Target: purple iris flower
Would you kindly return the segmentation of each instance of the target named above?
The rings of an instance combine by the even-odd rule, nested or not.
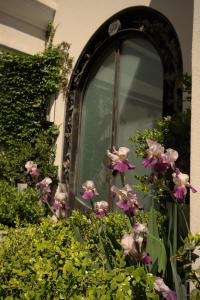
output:
[[[94,196],[98,196],[99,194],[96,189],[94,182],[90,180],[88,180],[82,185],[82,189],[84,189],[79,193],[82,195],[83,199],[87,200],[91,200]]]
[[[119,147],[119,148],[117,151],[115,147],[113,147],[113,151],[111,153],[108,149],[107,151],[107,155],[111,160],[111,164],[110,168],[116,171],[119,171],[120,173],[124,173],[128,170],[134,169],[136,167],[131,163],[129,162],[128,158],[128,154],[130,151],[130,149],[126,147]]]

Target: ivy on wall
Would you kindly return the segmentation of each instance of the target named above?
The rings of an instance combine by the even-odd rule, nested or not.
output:
[[[57,169],[53,164],[55,156],[55,143],[58,132],[58,128],[53,124],[46,121],[46,114],[49,101],[51,95],[59,91],[64,82],[63,75],[66,76],[71,66],[71,59],[68,53],[69,45],[65,43],[57,47],[52,46],[45,49],[43,53],[31,56],[19,54],[12,54],[4,52],[0,52],[0,180],[6,180],[13,184],[24,180],[24,171],[23,167],[26,161],[31,160],[37,163],[40,170],[40,177],[50,176],[56,181],[57,173]]]

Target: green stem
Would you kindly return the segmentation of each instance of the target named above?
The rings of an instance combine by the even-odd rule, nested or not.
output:
[[[185,223],[188,233],[190,232],[190,229],[186,218],[183,210],[183,205],[179,206],[182,208],[180,210],[184,219]]]
[[[125,173],[120,173],[121,180],[123,188],[125,185]]]
[[[177,205],[176,203],[172,206],[174,206],[173,223],[174,223],[173,226],[174,224],[173,229],[173,255],[176,255],[177,249],[177,228],[178,226],[177,221],[178,223],[177,214]]]
[[[51,207],[48,202],[45,202],[52,213],[58,220],[60,219],[55,213],[54,211]]]
[[[94,205],[94,204],[91,198],[90,200],[91,206],[93,211],[95,212]]]

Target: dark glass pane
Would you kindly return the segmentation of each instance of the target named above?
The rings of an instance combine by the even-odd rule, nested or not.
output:
[[[99,66],[94,73],[88,84],[84,97],[83,102],[81,126],[79,170],[77,195],[78,195],[82,184],[87,180],[92,180],[94,181],[101,196],[97,198],[107,200],[108,190],[108,184],[105,182],[108,181],[106,150],[110,148],[111,144],[112,114],[112,107],[114,83],[115,63],[115,55],[114,51],[109,52],[105,58],[99,62]]]
[[[128,141],[128,137],[133,136],[138,130],[151,129],[154,125],[154,121],[162,116],[163,86],[163,75],[162,64],[159,56],[154,47],[146,39],[140,38],[133,38],[124,41],[122,45],[120,61],[120,77],[119,92],[118,115],[118,131],[117,136],[118,146],[126,146],[130,148],[130,142]],[[127,180],[130,185],[135,184],[134,175],[142,175],[148,173],[141,165],[141,159],[136,158],[132,152],[129,159],[137,166],[136,170],[127,172]]]

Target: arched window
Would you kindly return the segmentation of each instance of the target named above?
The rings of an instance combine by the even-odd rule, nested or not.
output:
[[[170,23],[162,16],[151,9],[140,8],[123,11],[113,18],[110,22],[106,22],[89,43],[75,68],[70,87],[71,91],[67,108],[74,108],[73,124],[70,123],[70,110],[68,110],[66,132],[72,138],[67,141],[68,154],[67,159],[71,166],[67,171],[65,180],[70,177],[69,183],[71,203],[74,204],[76,200],[81,203],[79,195],[82,183],[89,179],[94,180],[101,195],[101,198],[107,200],[109,193],[109,186],[111,182],[110,173],[107,168],[106,150],[114,146],[129,146],[128,137],[134,135],[138,129],[152,128],[155,120],[165,115],[181,109],[181,93],[177,84],[182,72],[181,53],[177,37]],[[169,40],[177,43],[174,51],[169,44]],[[168,35],[164,37],[161,26],[165,26],[165,31]],[[137,166],[137,158],[132,155],[131,159]],[[126,179],[133,185],[133,175]],[[137,167],[137,174],[140,169]]]

